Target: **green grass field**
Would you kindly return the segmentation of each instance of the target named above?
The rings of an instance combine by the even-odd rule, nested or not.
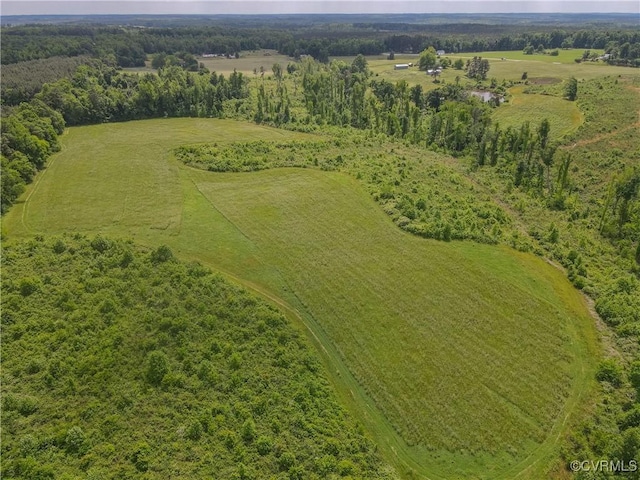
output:
[[[196,56],[196,59],[212,72],[228,76],[235,71],[254,77],[254,68],[260,76],[260,67],[264,69],[265,75],[272,75],[272,68],[275,63],[279,63],[284,68],[290,63],[295,63],[294,59],[278,53],[274,50],[258,50],[254,51],[242,51],[239,58],[213,57],[208,57]],[[133,72],[152,73],[157,71],[151,67],[151,61],[148,59],[146,67],[125,68],[125,70]],[[220,53],[218,52],[209,52],[212,53]]]
[[[596,350],[592,323],[581,297],[557,270],[537,258],[504,248],[464,242],[442,243],[416,238],[397,229],[356,180],[343,174],[306,169],[277,169],[257,173],[215,174],[182,166],[170,156],[170,149],[184,144],[272,139],[303,139],[311,136],[231,121],[186,119],[172,119],[72,128],[62,137],[63,149],[5,218],[2,229],[9,240],[38,233],[97,232],[132,238],[146,245],[168,244],[179,256],[200,260],[270,299],[308,331],[323,357],[342,399],[363,422],[389,460],[410,478],[412,471],[421,478],[541,478],[557,455],[557,440],[565,433],[567,419],[588,390]]]
[[[494,122],[498,122],[502,128],[511,127],[518,128],[525,120],[530,122],[533,128],[537,128],[545,118],[549,120],[551,127],[551,134],[553,138],[558,139],[577,130],[583,122],[583,115],[575,103],[556,96],[524,93],[525,88],[521,85],[508,90],[511,97],[510,101],[497,108],[493,114],[492,118]]]
[[[561,50],[559,55],[555,57],[548,55],[526,55],[518,51],[464,53],[460,54],[450,54],[444,55],[454,61],[459,57],[466,61],[476,55],[488,59],[490,63],[488,78],[497,78],[501,83],[503,79],[516,82],[521,80],[523,72],[527,72],[529,80],[533,81],[537,78],[564,80],[573,76],[579,79],[590,79],[606,75],[624,75],[629,74],[629,69],[625,67],[610,66],[600,62],[585,62],[578,64],[574,62],[574,58],[582,56],[582,50]],[[433,79],[424,72],[418,70],[417,66],[404,70],[394,70],[394,65],[398,63],[418,63],[418,55],[396,55],[394,60],[388,60],[382,56],[373,56],[367,57],[371,71],[380,77],[393,82],[404,80],[411,84],[420,84],[427,89],[436,88],[438,84],[433,83]],[[455,82],[456,76],[460,77],[463,83],[467,80],[464,71],[448,68],[443,71],[438,79],[450,83]],[[349,61],[353,58],[343,57],[344,61]]]

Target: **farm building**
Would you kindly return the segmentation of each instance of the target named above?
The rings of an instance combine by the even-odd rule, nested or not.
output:
[[[437,56],[441,56],[445,55],[445,50],[437,50],[436,52]]]
[[[409,64],[396,64],[394,67],[395,70],[407,69],[409,68]]]

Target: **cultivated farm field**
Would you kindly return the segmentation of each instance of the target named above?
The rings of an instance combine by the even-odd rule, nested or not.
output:
[[[442,243],[414,237],[399,230],[369,196],[359,181],[342,173],[305,169],[277,169],[248,173],[212,173],[183,166],[172,155],[171,150],[181,145],[259,140],[311,140],[319,137],[233,121],[194,119],[165,119],[71,128],[62,138],[63,149],[5,218],[2,226],[8,239],[65,232],[98,233],[130,238],[149,246],[169,245],[178,256],[202,261],[281,307],[316,344],[343,400],[370,431],[386,455],[404,473],[411,471],[428,478],[537,478],[554,455],[556,442],[587,391],[594,366],[594,330],[583,300],[558,271],[540,259],[507,248],[463,242]]]

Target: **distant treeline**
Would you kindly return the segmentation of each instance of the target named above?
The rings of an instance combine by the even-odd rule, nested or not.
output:
[[[56,56],[92,55],[112,60],[122,67],[143,66],[148,54],[186,52],[194,54],[211,53],[230,54],[241,51],[260,49],[274,49],[293,58],[306,53],[321,61],[327,61],[329,56],[382,54],[389,51],[418,53],[428,46],[454,53],[505,50],[521,50],[530,45],[549,49],[562,48],[603,49],[612,54],[609,61],[616,64],[636,66],[640,65],[640,33],[636,30],[607,30],[595,28],[587,30],[560,29],[547,31],[540,27],[527,26],[528,31],[504,26],[469,24],[439,25],[407,25],[405,34],[397,34],[398,29],[385,30],[367,25],[344,24],[287,29],[264,27],[215,26],[167,28],[115,27],[84,25],[35,25],[4,28],[1,33],[3,47],[2,64],[8,64]]]
[[[22,102],[30,100],[35,94],[39,92],[44,84],[57,81],[62,78],[70,78],[80,65],[97,65],[100,61],[87,55],[70,57],[51,57],[44,59],[31,60],[3,66],[0,71],[1,77],[0,87],[3,105],[17,105]]]

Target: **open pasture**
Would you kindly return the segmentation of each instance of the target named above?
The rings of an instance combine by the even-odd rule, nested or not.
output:
[[[274,50],[258,50],[254,51],[244,51],[240,53],[240,58],[212,57],[196,57],[199,62],[204,64],[206,68],[213,72],[221,73],[227,76],[235,70],[244,74],[253,76],[254,69],[260,74],[261,67],[264,69],[265,75],[272,75],[272,67],[275,63],[279,63],[285,69],[288,63],[295,63],[294,59],[280,54]]]
[[[264,69],[265,75],[272,75],[272,68],[275,63],[278,63],[285,69],[288,63],[295,63],[294,59],[285,55],[280,54],[274,50],[257,50],[253,51],[246,51],[240,52],[240,58],[231,57],[227,58],[223,55],[219,55],[220,52],[210,52],[220,56],[212,57],[204,57],[200,55],[196,55],[196,59],[212,72],[225,75],[226,78],[235,71],[240,72],[253,78],[255,69],[259,77],[261,67]],[[125,68],[124,70],[134,73],[154,73],[158,71],[151,67],[151,60],[148,59],[145,67],[141,67]]]
[[[558,56],[534,53],[533,55],[526,55],[521,51],[496,51],[477,53],[484,58],[498,60],[504,58],[508,60],[523,61],[535,61],[556,64],[565,64],[576,65],[575,59],[583,56],[584,49],[558,49]],[[600,55],[604,55],[604,50],[600,49],[591,49],[590,52]],[[595,65],[607,65],[600,61]],[[458,54],[468,56],[471,54]],[[593,64],[591,61],[586,64]],[[453,55],[457,57],[459,55]]]
[[[199,260],[227,274],[285,308],[291,318],[302,319],[314,338],[345,401],[367,426],[389,461],[424,478],[542,478],[569,417],[586,391],[593,366],[594,332],[581,298],[558,271],[537,258],[504,248],[465,242],[442,243],[414,237],[399,230],[354,179],[343,174],[306,169],[280,169],[238,174],[212,173],[181,166],[170,156],[170,149],[188,143],[312,138],[311,136],[231,121],[192,119],[168,119],[73,128],[62,138],[63,149],[5,218],[4,229],[8,237],[75,231],[130,237],[152,246],[167,244],[179,255]]]
[[[519,82],[523,73],[527,72],[530,81],[535,81],[536,78],[553,79],[560,81],[573,77],[580,79],[590,79],[607,75],[629,75],[629,69],[625,67],[610,66],[602,62],[591,62],[575,63],[573,59],[582,55],[582,50],[561,50],[557,57],[546,55],[526,55],[518,51],[463,53],[459,54],[448,54],[444,56],[454,61],[459,58],[465,61],[476,56],[480,56],[489,60],[490,64],[488,78],[496,78],[500,84],[503,80]],[[394,65],[400,63],[418,63],[418,55],[396,55],[394,60],[388,60],[383,56],[375,56],[367,57],[371,71],[380,77],[393,82],[404,80],[411,84],[420,84],[426,89],[433,89],[440,85],[423,71],[419,71],[417,65],[405,70],[394,70]],[[452,67],[443,71],[439,78],[440,82],[454,83],[459,76],[462,83],[469,81],[465,76],[465,70],[457,70]],[[350,58],[344,57],[346,62]]]
[[[502,105],[493,112],[493,121],[499,123],[502,128],[512,127],[519,128],[523,121],[529,121],[533,129],[537,128],[545,118],[549,120],[551,128],[551,138],[558,139],[573,132],[579,128],[583,121],[583,115],[575,103],[556,96],[524,93],[525,87],[516,85],[509,90],[511,97],[510,101]]]

